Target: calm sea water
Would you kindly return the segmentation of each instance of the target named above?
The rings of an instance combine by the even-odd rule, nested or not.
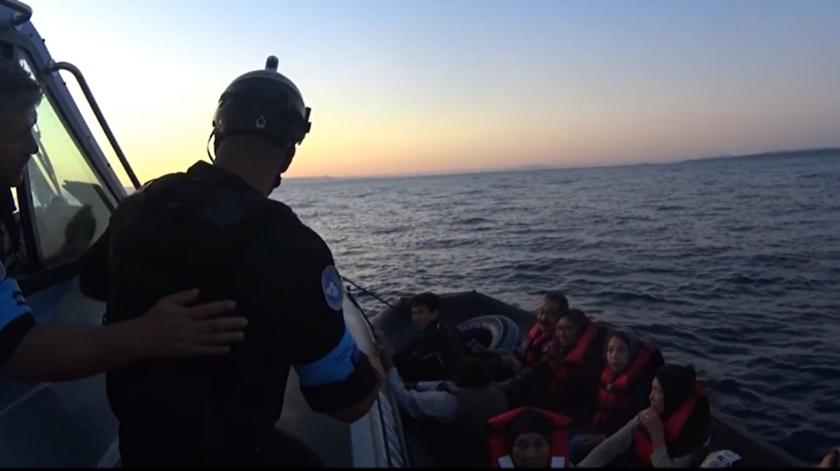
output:
[[[609,168],[516,172],[372,180],[286,181],[275,197],[284,200],[331,245],[341,273],[386,298],[422,290],[443,292],[475,289],[529,309],[535,307],[539,290],[558,288],[566,292],[572,304],[604,320],[635,327],[658,343],[669,361],[693,364],[708,387],[716,412],[805,460],[815,462],[827,448],[840,444],[840,257],[840,157],[768,158]],[[374,299],[362,298],[372,313],[382,309]]]

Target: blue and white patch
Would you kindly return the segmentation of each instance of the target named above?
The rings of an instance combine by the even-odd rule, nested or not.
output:
[[[339,273],[334,265],[329,265],[322,273],[321,277],[322,289],[326,303],[332,310],[341,311],[343,304],[343,287],[341,283],[341,279]]]

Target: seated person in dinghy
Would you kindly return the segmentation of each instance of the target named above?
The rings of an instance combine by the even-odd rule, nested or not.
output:
[[[523,366],[528,367],[535,366],[540,363],[547,353],[547,348],[554,336],[554,326],[558,319],[561,313],[569,308],[569,304],[567,299],[560,291],[551,291],[546,293],[542,298],[536,312],[536,318],[537,322],[531,328],[526,339],[521,346],[522,358],[521,358]]]
[[[696,372],[691,366],[667,365],[658,370],[652,382],[649,408],[642,411],[622,428],[599,444],[576,466],[581,467],[601,467],[622,465],[635,467],[684,468],[695,466],[701,457],[703,448],[709,437],[711,422],[710,404],[704,390],[696,378]]]
[[[572,434],[576,435],[584,432],[588,429],[597,407],[597,394],[601,373],[606,363],[604,358],[603,347],[607,331],[604,325],[589,319],[580,309],[569,309],[561,313],[555,327],[555,335],[549,347],[547,360],[530,371],[526,370],[509,383],[514,390],[533,392],[543,391],[548,396],[544,398],[533,396],[525,403],[540,404],[551,410],[558,410],[571,418],[574,429]]]
[[[490,385],[488,373],[481,358],[471,355],[465,355],[455,367],[452,381],[423,381],[415,383],[408,389],[394,366],[393,359],[393,351],[386,343],[379,343],[378,347],[383,365],[396,400],[400,407],[414,419],[431,419],[450,424],[454,424],[460,428],[475,430],[480,433],[489,419],[508,410],[506,397],[502,391]]]
[[[662,353],[648,339],[639,339],[630,328],[616,328],[608,334],[605,349],[606,365],[601,374],[600,385],[597,393],[598,409],[587,434],[577,435],[570,443],[572,462],[578,462],[585,457],[587,453],[606,438],[616,432],[641,411],[649,406],[650,387],[655,374],[665,363]]]
[[[556,290],[545,293],[541,299],[536,311],[536,322],[528,332],[526,337],[516,352],[510,355],[500,356],[499,361],[503,376],[497,385],[505,389],[511,384],[503,382],[516,374],[523,374],[523,370],[535,367],[547,359],[548,349],[554,337],[554,326],[560,314],[570,306],[564,294]],[[513,394],[520,399],[524,396],[530,396],[533,392],[517,391]],[[531,374],[529,370],[524,376]]]
[[[487,441],[487,423],[489,419],[507,411],[509,407],[504,392],[490,385],[489,375],[482,357],[467,355],[454,367],[453,381],[417,382],[412,391],[406,387],[393,365],[393,350],[384,341],[377,345],[395,399],[404,418],[404,425],[412,424],[424,439],[440,457],[438,461],[447,465],[460,467],[469,466],[481,460],[485,454],[484,447]]]
[[[452,378],[452,373],[454,366],[463,354],[465,349],[464,340],[456,330],[452,329],[440,320],[439,313],[441,302],[439,297],[433,293],[427,292],[416,296],[410,300],[412,323],[419,334],[419,338],[415,341],[406,354],[396,355],[394,359],[394,363],[401,377],[407,382],[448,380]]]
[[[489,447],[491,466],[495,468],[562,468],[569,466],[568,439],[568,429],[570,421],[567,417],[541,409],[523,407],[493,418],[489,422],[491,433]]]

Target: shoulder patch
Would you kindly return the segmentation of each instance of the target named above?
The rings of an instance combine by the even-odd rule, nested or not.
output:
[[[323,270],[321,277],[322,289],[326,303],[332,309],[338,311],[342,310],[343,300],[343,288],[340,276],[335,266],[333,265],[329,265]]]

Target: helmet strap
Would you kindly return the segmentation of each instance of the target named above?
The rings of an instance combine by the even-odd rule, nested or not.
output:
[[[215,127],[211,132],[208,138],[207,144],[206,145],[206,149],[208,157],[211,163],[215,163],[215,160],[211,154],[210,149],[210,143],[213,138],[215,135]]]

